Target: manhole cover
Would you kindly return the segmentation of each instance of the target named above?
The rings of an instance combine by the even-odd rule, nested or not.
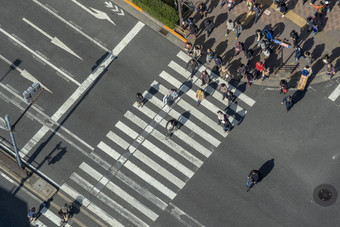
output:
[[[318,186],[314,189],[313,196],[314,200],[320,205],[323,206],[329,206],[335,203],[337,199],[337,192],[335,188],[331,185],[327,184],[323,184]]]

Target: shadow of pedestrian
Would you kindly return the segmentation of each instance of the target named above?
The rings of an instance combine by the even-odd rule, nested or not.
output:
[[[215,51],[215,55],[219,55],[218,56],[222,55],[223,52],[227,49],[228,45],[228,40],[226,40],[221,42],[216,46]]]
[[[304,52],[309,51],[309,53],[314,44],[314,37],[312,37],[310,38],[304,42],[302,48]]]
[[[275,24],[272,30],[273,30],[274,37],[276,37],[280,36],[283,32],[285,28],[285,27],[284,23],[280,22],[276,24]]]
[[[260,181],[261,181],[271,172],[274,167],[275,163],[274,165],[274,159],[273,159],[266,161],[259,169],[258,171],[260,176],[259,182]]]
[[[288,82],[288,88],[296,88],[296,87],[301,76],[301,72],[297,71],[299,72],[296,72],[291,76],[289,81]]]
[[[66,153],[67,152],[66,147],[60,147],[59,150],[60,150],[54,157],[50,156],[48,160],[48,165],[53,164],[54,164],[62,159],[62,158]]]
[[[287,6],[289,10],[293,10],[295,7],[298,1],[299,0],[289,0],[287,4]]]
[[[335,47],[337,48],[333,49],[330,55],[330,61],[332,62],[337,59],[340,55],[340,47]],[[336,69],[337,68],[337,64],[335,64]]]
[[[223,24],[227,21],[228,17],[228,13],[222,13],[218,15],[215,20],[215,28],[221,25],[222,24]]]
[[[244,42],[244,46],[245,50],[250,49],[252,44],[254,43],[256,37],[254,36],[256,35],[250,35]]]
[[[156,94],[156,92],[157,94],[159,89],[160,83],[158,83],[149,88],[148,92],[145,96],[144,99],[144,104],[146,104],[150,98]]]
[[[80,212],[80,208],[82,205],[83,204],[78,201],[78,196],[72,203],[72,207],[70,213],[70,217],[73,217],[74,214],[79,214]]]
[[[189,119],[191,115],[190,111],[187,111],[185,112],[178,117],[177,121],[179,122],[178,129],[179,129],[185,124],[188,119],[189,121]]]
[[[292,96],[293,101],[294,105],[298,103],[298,102],[302,100],[305,95],[307,91],[307,88],[306,88],[302,91],[298,90],[294,92],[294,94]]]

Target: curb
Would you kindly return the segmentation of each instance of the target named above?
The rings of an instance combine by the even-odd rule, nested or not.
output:
[[[4,172],[10,176],[16,181],[20,183],[20,185],[27,188],[38,197],[45,201],[46,201],[53,197],[57,193],[58,189],[40,176],[27,167],[25,166],[22,170],[18,165],[15,158],[12,156],[2,144],[0,144],[0,169]]]

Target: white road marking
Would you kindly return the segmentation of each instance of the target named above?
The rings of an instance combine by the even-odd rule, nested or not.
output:
[[[175,198],[176,194],[175,192],[168,188],[153,177],[144,171],[134,164],[128,160],[127,160],[123,167],[125,167],[138,176],[143,180],[165,195],[172,200]]]
[[[204,225],[203,225],[189,215],[179,208],[172,203],[170,201],[169,206],[166,210],[168,212],[178,219],[184,226],[191,226],[204,227]],[[192,224],[194,223],[195,225]]]
[[[185,183],[173,174],[148,157],[138,150],[136,150],[133,154],[134,158],[135,157],[155,171],[157,173],[161,175],[166,179],[176,186],[181,189],[182,188],[184,187]],[[130,131],[134,131],[131,128],[124,124],[125,123],[120,122],[120,124],[116,124],[116,127],[120,129],[123,133],[124,132],[131,137],[132,137],[131,133],[127,133]]]
[[[52,93],[48,88],[39,81],[32,75],[27,71],[25,69],[23,70],[21,69],[17,66],[12,64],[12,62],[11,62],[3,56],[1,55],[0,54],[0,59],[1,59],[15,69],[25,78],[29,80],[34,83],[39,83],[41,87],[42,87],[47,91],[51,93]]]
[[[159,216],[139,201],[133,197],[123,190],[118,186],[112,182],[109,182],[107,179],[108,183],[104,185],[110,190],[132,206],[134,207],[144,214],[152,220],[155,221],[158,217]],[[93,178],[97,180],[107,177],[104,176],[94,169],[86,164],[86,163],[82,163],[82,165],[86,168],[81,168],[81,165],[80,167],[83,171]],[[83,164],[87,165],[85,167]]]
[[[74,83],[78,86],[80,86],[80,83],[73,78],[69,75],[67,74],[59,68],[54,65],[50,62],[27,46],[19,40],[10,34],[0,27],[0,32],[1,32],[9,38],[11,39],[25,49],[35,56],[35,57],[39,59],[48,65],[62,75],[68,80]]]
[[[224,80],[220,77],[214,73],[210,72],[212,71],[208,69],[204,66],[201,66],[199,69],[200,73],[201,72],[205,70],[210,74],[211,78],[212,77],[219,80],[221,83],[225,83],[230,89],[234,94],[236,96],[241,100],[247,104],[247,105],[252,106],[255,104],[255,101],[251,98],[240,91]],[[177,54],[177,58],[178,57],[184,61],[187,62],[191,59],[187,54],[182,51],[181,51]]]
[[[74,172],[71,176],[70,178],[76,183],[82,187],[88,192],[90,193],[110,207],[114,210],[119,214],[137,226],[148,226],[148,225],[129,211],[108,196],[102,192],[100,192],[97,188],[82,177],[76,173]]]
[[[107,20],[114,25],[116,25],[107,14],[103,12],[98,10],[91,7],[89,8],[91,9],[89,9],[77,1],[76,0],[72,0],[72,2],[76,3],[76,4],[89,13],[93,16],[97,18],[98,19]]]
[[[333,89],[333,91],[328,98],[334,102],[340,95],[340,83],[335,89],[334,91]]]
[[[25,18],[22,18],[22,20],[34,28],[49,39],[51,40],[51,42],[60,48],[63,49],[74,56],[80,59],[80,60],[84,60],[79,56],[66,45],[56,37],[53,37],[48,34],[37,26]]]
[[[52,222],[58,226],[60,226],[61,220],[62,219],[55,214],[49,210],[45,207],[43,207],[40,212],[41,213],[47,218],[52,221]],[[67,223],[65,226],[68,227],[72,226],[71,225]]]
[[[37,4],[42,8],[51,14],[64,23],[69,27],[70,27],[76,31],[91,42],[93,43],[102,49],[107,52],[109,51],[106,47],[101,44],[82,31],[82,30],[75,26],[71,23],[67,21],[52,10],[47,7],[41,3],[37,0],[32,0],[33,2]]]
[[[65,102],[55,113],[51,118],[53,121],[57,122],[73,105],[88,89],[97,79],[101,74],[111,63],[114,59],[129,43],[139,32],[145,25],[139,21],[130,31],[112,51],[111,54],[106,57],[102,62],[87,78],[77,89]],[[23,148],[26,154],[41,140],[43,136],[47,133],[46,126],[43,126]]]
[[[105,143],[101,141],[97,146],[97,147],[103,151],[111,157],[115,159],[116,160],[118,160],[121,155],[121,154],[117,152],[106,144]]]
[[[106,135],[110,140],[111,140],[121,147],[125,150],[127,150],[127,149],[130,145],[130,144],[116,134],[111,131]]]
[[[171,156],[154,145],[146,139],[145,139],[142,144],[145,148],[146,148],[151,152],[176,169],[188,178],[191,178],[194,174],[194,172],[189,169]],[[129,111],[124,115],[124,116],[137,125],[142,128],[146,128],[147,123]]]
[[[123,227],[125,226],[123,225],[103,210],[97,206],[87,199],[82,195],[76,191],[68,185],[67,184],[63,184],[60,189],[62,190],[71,197],[76,200],[80,203],[82,204],[99,217],[106,222],[112,226]]]
[[[161,133],[155,129],[155,130],[152,131],[151,135],[153,136],[172,150],[176,153],[178,154],[194,165],[199,168],[203,163],[203,162],[188,151],[177,144],[171,140],[166,140],[164,134],[166,133]],[[139,110],[147,116],[152,119],[156,119],[152,117],[157,115],[151,110],[145,106],[142,107],[137,109]],[[144,96],[145,98],[145,94],[143,94]],[[148,150],[152,150],[151,148]],[[136,106],[135,106],[136,108],[138,107]],[[161,118],[160,121],[162,120]]]

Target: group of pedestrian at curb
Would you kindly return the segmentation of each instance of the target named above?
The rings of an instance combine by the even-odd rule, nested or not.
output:
[[[69,220],[72,216],[71,211],[72,213],[72,205],[67,203],[65,203],[64,206],[62,206],[58,212],[58,215],[61,219],[60,226],[62,227],[66,225]],[[38,213],[40,212],[36,212],[36,208],[34,207],[33,207],[28,211],[27,216],[28,219],[30,223],[34,222],[38,217]]]

